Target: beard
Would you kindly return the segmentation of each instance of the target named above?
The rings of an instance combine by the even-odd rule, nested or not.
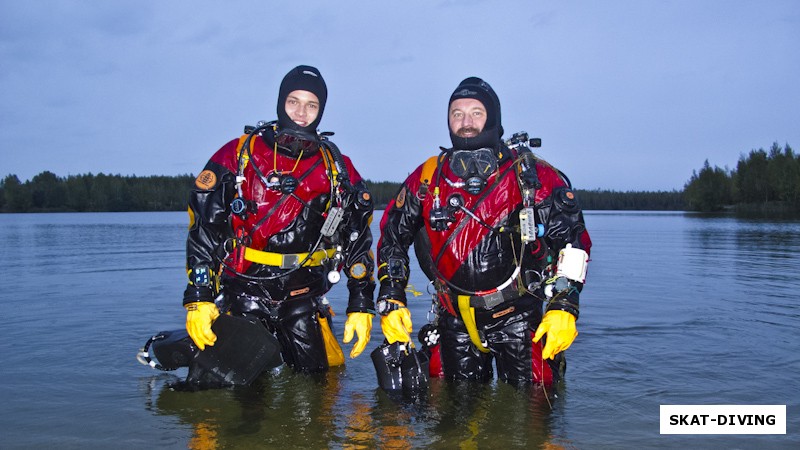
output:
[[[458,129],[456,133],[457,136],[462,137],[473,137],[477,136],[480,132],[481,131],[476,128],[472,127],[463,127],[459,129]]]

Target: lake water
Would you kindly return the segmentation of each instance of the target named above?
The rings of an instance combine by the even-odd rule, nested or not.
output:
[[[362,356],[321,377],[300,376],[285,370],[264,376],[253,387],[199,392],[178,392],[165,388],[186,372],[160,373],[138,363],[134,355],[154,332],[181,328],[186,314],[180,304],[185,283],[184,263],[185,213],[0,214],[0,252],[3,268],[1,296],[5,317],[1,330],[0,447],[9,448],[487,448],[800,448],[800,223],[717,218],[681,213],[587,212],[586,220],[594,245],[578,326],[580,334],[568,353],[569,369],[559,397],[550,407],[539,390],[519,390],[503,384],[454,386],[434,379],[428,396],[414,403],[395,400],[379,390],[369,354],[382,339],[377,318],[369,346]],[[787,404],[787,435],[659,435],[659,408],[663,404]],[[422,274],[417,269],[411,283],[423,294],[410,300],[416,330],[425,323],[430,301]],[[341,338],[347,292],[341,282],[329,295],[336,313],[335,330]]]

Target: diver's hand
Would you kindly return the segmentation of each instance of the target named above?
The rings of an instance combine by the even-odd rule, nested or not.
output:
[[[404,343],[410,341],[410,334],[413,330],[410,310],[400,302],[395,300],[388,300],[389,302],[397,304],[398,308],[391,311],[387,314],[381,316],[381,327],[384,335],[389,344],[396,342],[400,342]]]
[[[354,312],[348,314],[344,329],[344,334],[343,343],[350,343],[354,336],[357,335],[357,340],[350,353],[350,358],[355,358],[361,354],[370,340],[370,336],[372,328],[372,324],[373,314],[364,312]]]
[[[575,316],[568,312],[560,310],[552,310],[546,312],[533,338],[533,342],[539,342],[542,336],[547,335],[546,343],[542,352],[543,359],[553,359],[555,355],[569,348],[578,334],[575,324],[576,320]]]
[[[186,328],[189,335],[200,350],[203,351],[206,346],[213,346],[217,338],[211,328],[212,322],[219,317],[219,311],[215,304],[211,302],[193,302],[185,305],[187,311]]]

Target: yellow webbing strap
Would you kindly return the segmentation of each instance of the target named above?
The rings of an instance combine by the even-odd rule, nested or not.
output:
[[[285,254],[261,251],[252,248],[246,247],[244,251],[244,258],[249,261],[264,265],[279,267],[290,267],[303,261],[308,257],[303,266],[319,266],[324,260],[328,259],[334,255],[336,251],[335,249],[325,249],[314,251],[309,258],[309,253]]]
[[[470,296],[458,295],[458,307],[472,343],[478,348],[478,350],[484,353],[488,353],[490,350],[484,346],[479,337],[475,317],[474,308],[470,307]]]
[[[334,161],[333,155],[330,152],[325,146],[322,146],[320,150],[323,154],[323,161],[328,171],[331,175],[331,181],[336,188],[338,181],[338,170]]]
[[[338,170],[334,161],[333,156],[329,150],[323,145],[320,149],[322,154],[322,158],[328,172],[326,172],[329,176],[333,191],[335,191],[338,185]],[[327,212],[331,208],[331,202],[335,199],[331,197],[326,204],[325,209]]]
[[[240,154],[241,156],[242,166],[238,168],[239,172],[243,172],[244,169],[247,165],[249,161],[250,156],[249,156],[252,152],[254,143],[252,139],[250,141],[250,152],[246,152],[243,156],[241,154],[244,150],[243,146],[249,135],[244,133],[239,139],[239,143],[237,149],[236,156],[237,154],[237,160],[240,159]]]

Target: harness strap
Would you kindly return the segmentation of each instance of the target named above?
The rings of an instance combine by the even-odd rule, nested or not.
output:
[[[310,253],[283,254],[263,251],[247,247],[244,248],[244,259],[259,264],[287,269],[295,268],[300,262],[305,261],[302,266],[320,266],[326,260],[331,258],[336,253],[336,249],[321,249],[309,254]]]
[[[432,156],[426,160],[423,164],[421,173],[420,178],[420,182],[424,184],[430,184],[431,181],[436,168],[438,164],[438,156]]]
[[[488,293],[476,293],[473,295],[464,296],[469,299],[469,306],[473,308],[477,308],[485,310],[490,310],[505,302],[516,299],[521,297],[522,295],[516,285],[512,283],[506,287],[494,290]],[[455,292],[443,285],[440,289],[450,297],[456,296]]]
[[[334,187],[338,186],[338,170],[334,162],[334,158],[330,151],[327,147],[323,146],[321,148],[321,152],[323,156],[323,161],[329,174],[330,180]]]
[[[249,162],[250,156],[248,156],[252,153],[254,144],[252,138],[250,141],[249,152],[245,152],[244,146],[244,142],[248,139],[249,134],[244,134],[239,138],[239,142],[237,148],[236,157],[237,155],[237,160],[241,160],[241,167],[238,167],[238,172],[242,173]]]
[[[328,148],[329,147],[323,145],[320,149],[321,155],[326,168],[326,172],[328,175],[331,185],[331,196],[325,206],[326,211],[330,210],[332,203],[334,200],[336,190],[339,184],[338,178],[338,170],[335,163],[334,157]]]
[[[427,193],[429,185],[430,185],[435,171],[438,166],[440,156],[432,156],[423,163],[422,168],[420,175],[420,186],[418,191],[418,195],[420,198],[424,197]]]
[[[470,305],[470,296],[460,295],[458,297],[458,307],[463,321],[469,335],[470,339],[479,351],[486,353],[491,352],[481,341],[478,332],[475,317],[475,311]]]

